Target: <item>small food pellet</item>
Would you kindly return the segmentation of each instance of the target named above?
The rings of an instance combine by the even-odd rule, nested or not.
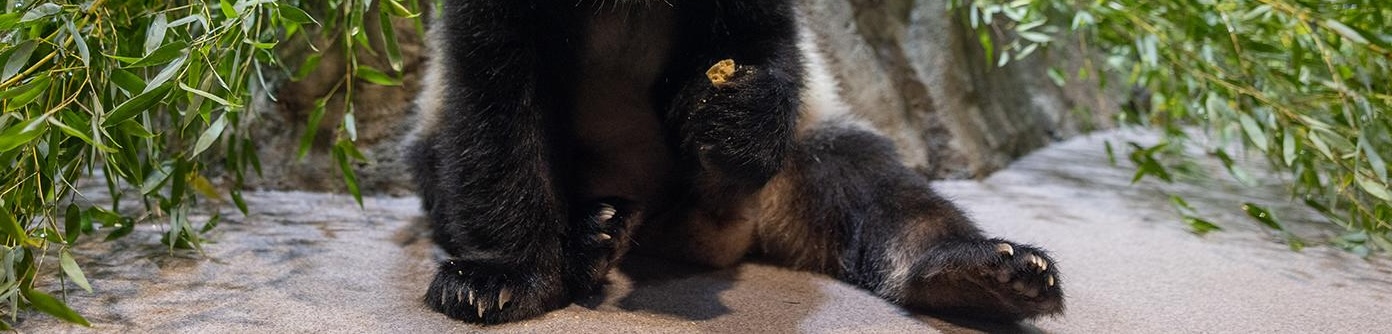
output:
[[[711,66],[706,73],[713,86],[720,87],[728,83],[735,73],[736,65],[733,59],[725,59]]]

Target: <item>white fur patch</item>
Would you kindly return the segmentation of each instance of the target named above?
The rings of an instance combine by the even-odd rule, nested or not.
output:
[[[803,57],[803,90],[801,94],[801,115],[798,127],[799,133],[803,133],[823,122],[833,122],[861,128],[867,131],[879,133],[871,125],[853,115],[850,107],[842,98],[837,78],[833,75],[817,41],[817,37],[808,25],[806,16],[799,14],[798,19],[798,47]]]
[[[408,141],[432,134],[437,131],[442,117],[446,86],[445,79],[450,68],[438,60],[444,58],[443,51],[434,45],[440,44],[443,39],[440,35],[442,29],[431,29],[427,36],[428,43],[424,43],[428,49],[428,55],[424,65],[423,85],[415,100],[417,125],[408,137]]]

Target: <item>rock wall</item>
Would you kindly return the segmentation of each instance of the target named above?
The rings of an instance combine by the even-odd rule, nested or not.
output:
[[[872,121],[898,143],[904,162],[935,178],[981,178],[1008,165],[1013,160],[1046,144],[1077,134],[1090,127],[1109,126],[1118,104],[1097,91],[1094,82],[1072,82],[1060,87],[1047,78],[1049,66],[1057,66],[1067,73],[1074,73],[1084,57],[1078,50],[1060,46],[1003,67],[985,64],[984,51],[968,28],[943,0],[803,0],[803,7],[841,81],[843,95],[861,115]]]
[[[1072,82],[1060,87],[1046,76],[1049,66],[1057,66],[1065,73],[1073,73],[1087,55],[1069,47],[1055,47],[1000,68],[984,63],[983,51],[972,33],[947,6],[948,0],[802,0],[802,9],[841,84],[843,95],[850,105],[896,141],[904,162],[932,178],[978,178],[1000,169],[1027,152],[1094,127],[1107,127],[1119,104],[1114,98],[1124,95],[1098,92],[1094,82]],[[311,155],[304,160],[294,159],[299,137],[315,98],[323,95],[344,73],[330,70],[280,87],[274,113],[264,113],[268,123],[260,134],[262,159],[267,170],[262,179],[253,181],[253,187],[277,189],[340,190],[343,184],[328,153],[344,106],[340,100],[332,101]],[[400,139],[412,124],[409,102],[419,88],[418,77],[422,55],[419,36],[405,22],[396,22],[407,57],[404,86],[386,87],[361,84],[355,99],[360,149],[373,161],[357,165],[360,184],[367,192],[408,193],[410,186],[406,170],[397,156]],[[330,48],[322,66],[343,63]]]

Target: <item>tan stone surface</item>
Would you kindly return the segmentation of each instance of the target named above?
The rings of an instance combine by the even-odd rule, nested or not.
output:
[[[1299,205],[1288,203],[1278,182],[1251,189],[1220,181],[1199,185],[1129,184],[1131,170],[1107,164],[1102,141],[1146,140],[1145,136],[1115,133],[1079,138],[1039,151],[984,181],[941,181],[935,186],[970,211],[990,234],[1049,247],[1062,271],[1070,308],[1065,316],[1015,326],[980,324],[955,325],[926,316],[911,315],[855,288],[821,276],[753,264],[715,272],[702,272],[652,258],[630,258],[603,294],[529,322],[482,328],[451,320],[424,308],[420,297],[432,276],[434,249],[423,235],[415,198],[368,197],[362,210],[347,196],[297,192],[262,192],[247,195],[255,213],[247,218],[232,213],[204,247],[207,256],[171,255],[158,242],[157,228],[149,227],[117,242],[86,245],[75,250],[97,293],[89,294],[73,288],[67,300],[94,323],[93,329],[75,328],[47,317],[25,314],[17,330],[35,333],[87,332],[196,333],[416,333],[494,331],[505,332],[621,332],[644,333],[687,332],[896,332],[1037,331],[1061,333],[1356,333],[1381,331],[1392,316],[1392,263],[1384,259],[1365,260],[1323,245],[1292,253],[1272,234],[1235,211],[1243,201],[1267,205],[1299,234],[1314,242],[1332,234]],[[1181,194],[1226,231],[1199,238],[1185,231],[1160,190]],[[1221,176],[1217,165],[1205,165]]]

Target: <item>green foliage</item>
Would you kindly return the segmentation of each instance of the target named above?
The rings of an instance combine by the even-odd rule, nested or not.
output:
[[[1381,0],[1203,0],[1016,1],[980,0],[962,9],[995,63],[1003,65],[1057,40],[1069,40],[1054,47],[1076,47],[1102,55],[1106,63],[1100,66],[1088,61],[1077,74],[1050,71],[1057,81],[1091,78],[1110,86],[1109,79],[1125,77],[1125,85],[1139,88],[1132,106],[1119,116],[1122,123],[1164,129],[1165,142],[1151,147],[1133,147],[1132,159],[1138,166],[1137,177],[1154,176],[1169,182],[1173,166],[1183,166],[1181,147],[1201,141],[1209,153],[1219,158],[1234,178],[1250,186],[1256,182],[1229,157],[1237,150],[1263,155],[1271,166],[1290,175],[1292,196],[1352,232],[1334,243],[1366,256],[1372,250],[1392,251],[1392,193],[1389,189],[1387,157],[1392,154],[1392,65],[1392,36],[1387,19],[1392,16],[1392,2]],[[1267,209],[1249,203],[1240,208],[1260,224],[1285,233],[1294,249],[1302,246]],[[1213,231],[1217,227],[1181,209],[1187,223],[1198,233]],[[1200,138],[1185,131],[1192,127],[1204,130]],[[1003,16],[1009,22],[991,22]]]
[[[399,80],[390,73],[357,64],[359,53],[375,54],[368,42],[368,33],[387,37],[385,54],[396,73],[401,70],[401,55],[390,24],[371,25],[364,15],[380,13],[383,22],[390,17],[415,17],[419,11],[414,1],[392,0],[305,1],[242,0],[238,1],[70,0],[36,1],[6,0],[0,12],[0,167],[0,307],[0,328],[7,328],[22,309],[34,309],[73,323],[88,325],[81,315],[41,289],[41,267],[57,265],[63,279],[91,292],[92,286],[69,250],[103,233],[107,241],[130,234],[138,223],[165,222],[162,240],[170,249],[199,249],[204,235],[222,219],[216,214],[207,221],[193,221],[189,215],[199,202],[226,204],[229,198],[243,214],[248,210],[238,189],[251,171],[261,171],[254,140],[248,139],[254,94],[269,94],[265,88],[278,78],[302,77],[317,70],[317,54],[299,66],[285,66],[280,55],[284,44],[326,40],[339,44],[349,60],[345,77],[322,101],[338,95],[350,101],[358,81],[391,85]],[[349,162],[363,158],[353,145],[356,131],[350,106],[333,149],[353,195],[362,203]],[[77,185],[84,180],[103,182],[113,200],[110,206],[78,206],[89,201]],[[125,196],[137,198],[142,210],[122,210],[118,205]],[[321,103],[315,113],[321,115],[325,105]],[[304,142],[314,140],[310,131]]]

